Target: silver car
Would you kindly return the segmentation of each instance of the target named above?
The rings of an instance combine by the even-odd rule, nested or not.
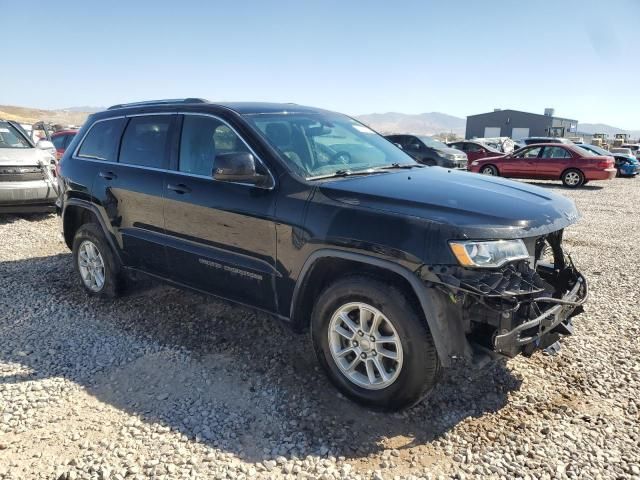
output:
[[[0,213],[24,213],[48,211],[53,211],[56,198],[55,177],[51,174],[55,166],[55,158],[50,151],[56,151],[51,142],[43,140],[34,145],[22,128],[16,122],[0,120]]]

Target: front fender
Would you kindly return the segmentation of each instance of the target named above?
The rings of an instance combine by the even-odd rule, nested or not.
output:
[[[457,310],[458,306],[452,304],[447,296],[435,289],[426,287],[417,274],[404,266],[385,259],[357,253],[325,248],[313,252],[306,260],[299,275],[294,290],[291,305],[290,316],[294,329],[307,319],[298,318],[304,289],[308,287],[309,275],[317,261],[327,258],[335,258],[359,263],[389,272],[399,276],[407,282],[418,300],[434,341],[442,366],[449,366],[453,358],[465,357],[469,359],[472,355],[471,348],[465,337],[462,317]]]

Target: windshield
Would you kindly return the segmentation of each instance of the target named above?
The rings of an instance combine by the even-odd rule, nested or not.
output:
[[[245,116],[259,131],[263,136],[280,154],[289,167],[306,178],[334,175],[338,172],[358,172],[397,164],[402,165],[416,165],[415,161],[401,150],[384,138],[358,122],[343,115],[327,113],[281,113],[277,114],[251,114]]]
[[[432,148],[439,149],[445,149],[450,148],[445,144],[439,141],[427,136],[419,136],[418,138],[427,146]]]
[[[16,128],[7,122],[0,122],[0,148],[31,148],[30,144]]]

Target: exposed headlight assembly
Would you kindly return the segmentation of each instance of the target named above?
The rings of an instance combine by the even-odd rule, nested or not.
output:
[[[477,267],[494,268],[499,267],[511,261],[520,260],[529,258],[529,254],[525,245],[521,239],[513,240],[479,241],[450,241],[449,243],[452,250],[459,263],[463,266],[468,267]]]

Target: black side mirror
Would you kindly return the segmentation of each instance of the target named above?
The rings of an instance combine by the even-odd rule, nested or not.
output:
[[[259,181],[260,177],[256,172],[256,166],[254,157],[251,153],[239,152],[232,152],[216,155],[212,174],[214,179],[220,181],[255,184]]]

